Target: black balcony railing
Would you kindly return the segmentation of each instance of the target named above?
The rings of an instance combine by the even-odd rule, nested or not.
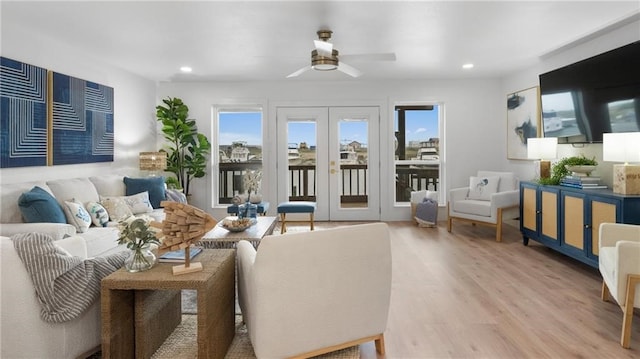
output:
[[[413,165],[396,165],[396,202],[409,202],[410,200],[412,191],[427,190],[437,191],[439,186],[439,165],[421,165],[417,166]]]
[[[411,191],[424,189],[437,190],[439,183],[439,166],[408,166],[396,165],[396,202],[409,202]],[[355,204],[368,202],[368,168],[366,164],[358,164],[348,165],[344,164],[340,166],[341,203]],[[234,195],[241,193],[245,193],[242,178],[245,171],[250,170],[259,170],[263,167],[261,162],[236,162],[234,163],[220,163],[219,184],[218,195],[220,204],[230,204]],[[289,165],[289,189],[289,201],[316,201],[317,188],[316,183],[316,165]]]

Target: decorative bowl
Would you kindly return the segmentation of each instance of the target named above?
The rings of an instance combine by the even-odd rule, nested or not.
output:
[[[247,218],[240,219],[224,219],[220,224],[221,227],[231,232],[241,232],[252,226],[255,223],[253,219]]]
[[[588,176],[592,173],[591,172],[595,170],[597,166],[593,165],[570,165],[572,166],[566,165],[567,170],[572,171],[572,175],[577,176]]]

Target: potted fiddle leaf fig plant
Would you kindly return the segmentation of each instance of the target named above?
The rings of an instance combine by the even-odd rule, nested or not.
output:
[[[156,106],[156,119],[162,123],[162,131],[168,143],[167,147],[160,150],[167,152],[167,166],[166,170],[175,174],[178,185],[174,185],[183,189],[183,193],[189,198],[191,181],[195,178],[200,178],[206,175],[206,156],[210,153],[211,145],[207,138],[204,134],[198,132],[196,121],[188,118],[188,106],[184,104],[180,98],[173,98],[169,97],[163,100],[163,105]]]

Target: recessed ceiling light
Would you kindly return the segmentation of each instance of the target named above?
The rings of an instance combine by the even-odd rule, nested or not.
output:
[[[462,67],[464,69],[470,69],[474,67],[475,66],[471,63],[466,63],[468,64],[463,64]]]
[[[192,72],[192,68],[188,66],[182,66],[180,69],[181,72],[188,73]]]

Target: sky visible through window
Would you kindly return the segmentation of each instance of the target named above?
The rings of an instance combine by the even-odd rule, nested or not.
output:
[[[430,111],[405,111],[405,131],[406,129],[405,139],[407,142],[412,141],[426,141],[431,138],[439,138],[438,121],[438,110],[434,110]],[[397,113],[394,112],[396,116],[394,123],[394,131],[398,130],[397,125],[398,123],[397,118]]]
[[[244,141],[249,145],[262,145],[262,112],[220,112],[219,117],[219,145],[230,145],[235,141]],[[438,111],[406,111],[406,141],[426,141],[430,138],[439,138],[438,127]],[[288,143],[300,143],[305,142],[309,146],[316,146],[316,122],[300,122],[288,127]],[[347,143],[355,140],[367,146],[367,123],[358,121],[343,121],[340,125],[340,143]],[[397,119],[395,124],[397,132]]]

